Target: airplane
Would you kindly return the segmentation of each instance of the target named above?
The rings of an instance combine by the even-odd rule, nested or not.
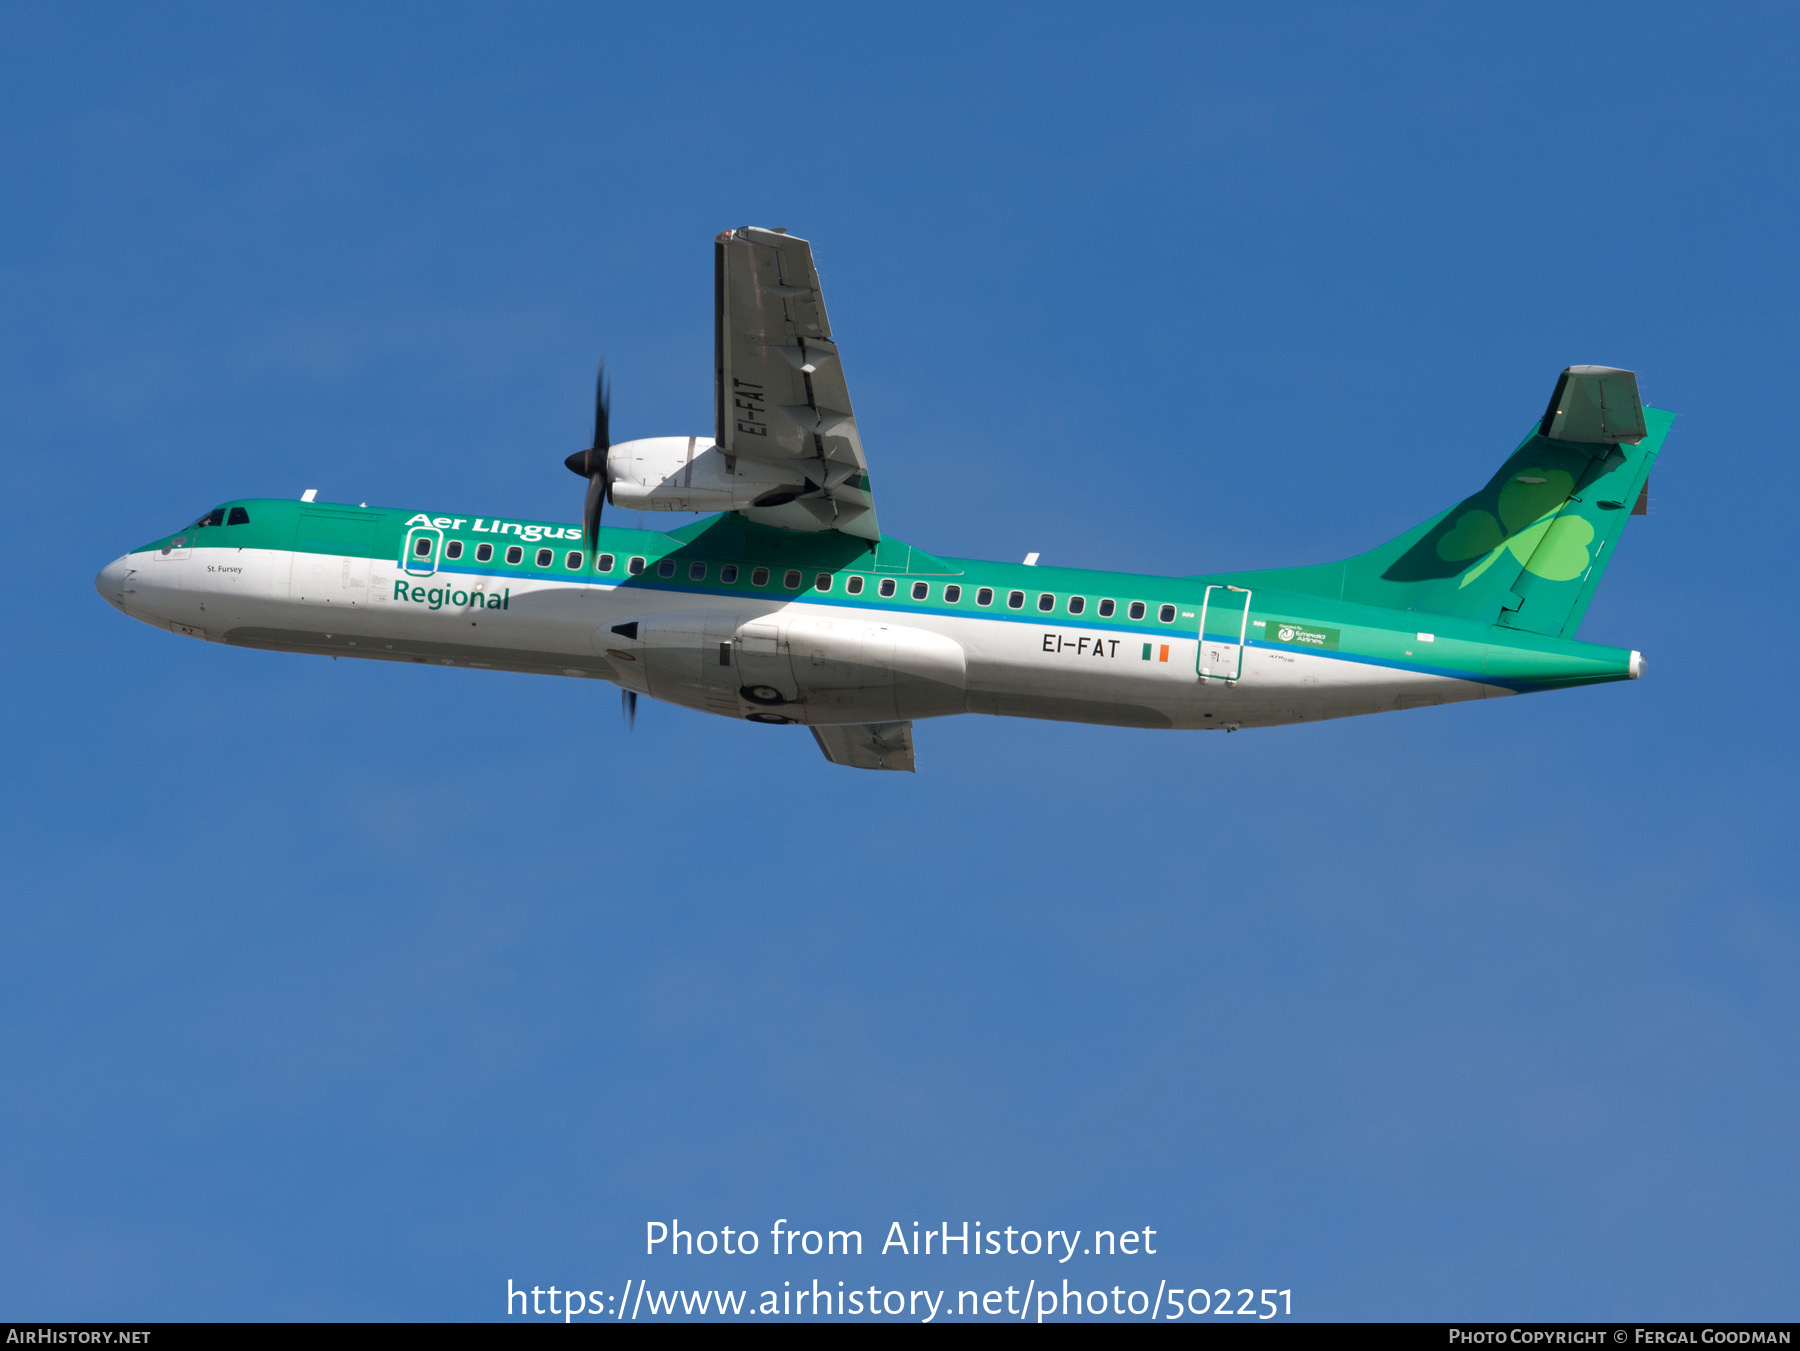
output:
[[[618,684],[629,719],[640,694],[723,717],[808,728],[829,762],[868,770],[914,770],[914,721],[968,712],[1142,728],[1235,731],[1640,678],[1643,654],[1574,638],[1628,517],[1647,511],[1649,475],[1674,416],[1643,405],[1633,371],[1581,364],[1562,370],[1544,414],[1480,490],[1379,547],[1342,561],[1276,569],[1168,577],[937,556],[879,529],[867,461],[809,242],[778,229],[740,228],[715,237],[715,423],[713,434],[610,441],[610,391],[601,368],[592,443],[564,463],[588,482],[581,525],[481,514],[266,498],[235,499],[106,565],[95,580],[102,597],[129,616],[182,635],[247,648],[562,676]],[[605,507],[711,514],[668,532],[601,525]]]

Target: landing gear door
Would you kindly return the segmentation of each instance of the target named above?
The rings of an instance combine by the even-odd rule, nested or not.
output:
[[[1198,674],[1202,680],[1235,681],[1242,677],[1251,595],[1249,590],[1228,585],[1209,585],[1204,593],[1199,622]]]
[[[797,689],[788,644],[779,625],[773,621],[754,620],[739,626],[734,639],[734,648],[741,695],[749,702],[767,707],[797,702]]]

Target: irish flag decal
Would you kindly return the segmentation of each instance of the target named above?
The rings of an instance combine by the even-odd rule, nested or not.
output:
[[[1142,660],[1147,661],[1153,660],[1166,663],[1169,659],[1169,644],[1154,644],[1147,642],[1142,645]]]

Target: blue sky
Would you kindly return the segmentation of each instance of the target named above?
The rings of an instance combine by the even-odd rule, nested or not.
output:
[[[1790,528],[1796,20],[1781,6],[1442,7],[936,6],[799,15],[721,7],[37,7],[0,13],[0,406],[12,541],[0,937],[0,1315],[11,1318],[482,1318],[502,1316],[505,1284],[779,1286],[786,1279],[958,1288],[1034,1280],[1292,1288],[1296,1315],[1331,1318],[1771,1318],[1795,1315],[1797,1035]],[[1627,365],[1680,421],[1581,636],[1647,652],[1651,676],[1632,684],[1220,738],[972,718],[921,724],[916,777],[831,768],[806,736],[649,704],[628,736],[610,694],[572,682],[262,654],[188,642],[124,620],[91,590],[101,564],[231,496],[284,495],[572,519],[582,490],[559,461],[586,441],[594,361],[608,356],[619,436],[710,432],[711,234],[754,222],[813,240],[889,531],[935,552],[1171,573],[1328,560],[1383,541],[1486,481],[1571,362]],[[1081,1264],[645,1258],[644,1223],[675,1216],[691,1227],[858,1227],[873,1240],[891,1221],[1158,1231],[1159,1255]]]

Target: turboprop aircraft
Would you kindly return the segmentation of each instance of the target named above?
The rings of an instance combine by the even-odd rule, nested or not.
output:
[[[809,243],[782,231],[744,227],[715,238],[715,423],[712,434],[610,442],[609,392],[601,372],[592,445],[564,461],[588,482],[582,525],[479,514],[261,498],[232,500],[104,567],[95,585],[123,613],[179,634],[240,647],[552,675],[617,683],[631,713],[640,694],[726,717],[808,728],[832,763],[871,769],[914,769],[913,720],[969,712],[1161,729],[1243,730],[1640,677],[1641,654],[1574,638],[1629,515],[1645,511],[1649,474],[1673,415],[1643,406],[1632,371],[1571,365],[1558,376],[1546,411],[1481,490],[1371,551],[1337,562],[1270,570],[1169,577],[939,557],[880,530],[862,441]],[[601,524],[605,503],[642,511],[715,513],[667,533]]]

